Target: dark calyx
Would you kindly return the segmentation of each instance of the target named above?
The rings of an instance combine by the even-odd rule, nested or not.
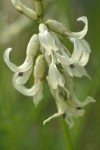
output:
[[[23,72],[19,72],[18,76],[23,76]]]
[[[63,113],[62,116],[63,119],[67,118],[66,117],[66,113]]]
[[[68,65],[72,68],[74,68],[76,67],[72,64]]]
[[[77,107],[78,110],[83,109],[81,107]]]

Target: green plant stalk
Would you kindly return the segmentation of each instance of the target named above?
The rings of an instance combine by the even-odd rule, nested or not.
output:
[[[61,122],[62,120],[62,125],[64,133],[66,144],[66,150],[73,150],[73,145],[71,140],[69,131],[67,123],[66,124],[65,120],[62,119]]]
[[[38,19],[39,18],[43,18],[43,7],[42,0],[34,0],[35,7]]]

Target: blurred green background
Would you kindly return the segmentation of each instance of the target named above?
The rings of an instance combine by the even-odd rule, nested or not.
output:
[[[3,60],[3,53],[6,48],[11,47],[14,49],[10,56],[12,61],[18,65],[24,61],[25,55],[26,47],[30,38],[34,33],[38,33],[38,28],[37,24],[28,19],[24,16],[15,10],[10,0],[0,0],[0,150],[62,150],[66,150],[65,141],[61,122],[59,118],[54,120],[43,126],[42,122],[48,117],[57,111],[55,103],[45,82],[44,87],[44,97],[43,101],[39,104],[38,108],[35,108],[31,97],[27,97],[22,95],[13,88],[12,83],[12,76],[13,74],[6,65]],[[88,95],[92,96],[96,99],[96,103],[88,105],[86,108],[87,111],[84,117],[79,119],[75,121],[75,127],[70,130],[71,137],[75,150],[100,150],[100,87],[100,0],[43,0],[44,9],[45,13],[45,19],[55,19],[63,23],[67,27],[74,31],[78,31],[83,28],[83,24],[75,20],[79,17],[86,15],[88,19],[89,23],[89,29],[87,34],[86,39],[91,46],[92,51],[90,59],[88,65],[86,67],[92,79],[91,81],[85,78],[79,79],[75,79],[76,86],[77,90],[76,91],[79,98],[84,99]],[[32,8],[34,8],[32,0],[26,1],[22,0],[23,3]]]

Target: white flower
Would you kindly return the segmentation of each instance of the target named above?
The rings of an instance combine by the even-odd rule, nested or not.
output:
[[[89,57],[91,51],[89,46],[87,42],[84,40],[72,39],[71,38],[71,42],[73,40],[74,44],[74,49],[72,55],[71,54],[67,48],[62,44],[61,43],[56,35],[52,32],[51,33],[52,35],[55,40],[57,47],[59,47],[59,49],[56,53],[55,51],[54,54],[56,58],[56,63],[59,62],[57,63],[61,63],[62,67],[69,73],[72,78],[74,76],[79,77],[86,76],[90,78],[90,77],[87,72],[83,65],[84,64],[85,66],[88,61]]]
[[[91,97],[88,96],[84,101],[82,101],[78,100],[75,94],[74,90],[74,86],[72,78],[65,72],[66,73],[63,73],[64,78],[65,76],[65,82],[64,87],[62,87],[58,85],[56,89],[53,89],[48,78],[47,78],[50,89],[53,96],[55,100],[57,107],[58,112],[51,116],[42,123],[45,124],[45,123],[50,121],[52,119],[62,116],[64,120],[68,123],[69,127],[73,127],[74,123],[74,119],[75,119],[84,115],[85,111],[84,108],[87,104],[91,102],[95,102],[95,100]],[[69,94],[68,95],[68,90],[71,93]],[[65,90],[66,88],[67,90],[67,91]]]
[[[55,89],[50,88],[52,95],[54,96],[58,111],[58,112],[51,116],[43,122],[44,126],[45,124],[46,123],[55,118],[62,116],[64,120],[68,123],[69,127],[73,127],[74,123],[74,119],[75,119],[84,115],[85,111],[83,107],[87,105],[87,104],[91,102],[95,102],[95,100],[91,97],[87,97],[85,101],[81,102],[76,98],[75,100],[71,99],[71,97],[69,98],[65,98],[62,94],[59,87],[56,88],[58,89],[53,90]],[[69,94],[71,95],[74,93]]]
[[[32,36],[28,44],[26,52],[27,56],[26,54],[26,58],[23,64],[19,66],[17,66],[11,62],[10,63],[9,55],[12,49],[10,48],[9,47],[6,51],[5,49],[4,56],[4,60],[10,69],[14,72],[24,72],[28,70],[33,64],[33,59],[36,55],[39,48],[39,44],[38,37],[36,34]]]
[[[4,55],[4,60],[9,68],[14,72],[25,72],[33,65],[33,61],[32,58],[28,59],[30,58],[26,58],[23,64],[19,66],[17,66],[10,61],[9,56],[10,53],[12,49],[11,48],[7,48],[9,49],[5,50]]]
[[[57,107],[58,112],[51,116],[42,123],[44,124],[48,122],[52,119],[62,116],[63,118],[64,119],[65,119],[69,126],[70,127],[74,126],[73,125],[73,120],[78,117],[83,115],[84,114],[84,110],[83,109],[79,110],[78,111],[77,106],[73,105],[69,103],[68,104],[68,99],[63,99],[65,98],[61,96],[63,95],[60,95],[59,87],[55,90],[54,90],[51,88],[50,88],[53,95],[55,99]]]
[[[56,54],[57,56],[58,61],[62,64],[65,65],[78,64],[80,66],[85,66],[87,63],[89,59],[89,56],[91,51],[89,45],[86,41],[82,39],[82,40],[75,39],[71,39],[71,40],[74,44],[74,49],[72,54],[70,58],[69,59],[67,54],[67,56],[65,55],[61,55],[58,53]]]
[[[63,44],[62,45],[58,38],[55,34],[56,33],[50,32],[50,33],[55,41],[57,48],[58,46],[58,51],[54,51],[54,55],[55,55],[58,62],[59,63],[61,64],[64,69],[68,72],[71,77],[75,76],[78,77],[86,76],[90,78],[90,77],[87,72],[85,68],[84,67],[88,62],[91,50],[89,44],[83,39],[82,38],[86,35],[88,28],[88,22],[87,17],[84,16],[79,18],[76,20],[84,22],[85,25],[83,30],[79,32],[70,32],[61,24],[56,21],[52,20],[47,21],[46,24],[47,24],[49,28],[58,33],[63,34],[64,34],[65,31],[65,34],[70,37],[69,38],[70,40],[73,44],[74,45],[73,52],[71,55],[69,51]]]
[[[67,66],[69,65],[62,65],[66,72],[68,72],[71,77],[76,76],[76,77],[80,77],[80,78],[84,76],[88,77],[90,80],[91,78],[84,67],[80,66],[76,64],[70,64],[72,65]]]
[[[23,64],[19,66],[17,66],[13,63],[10,61],[9,55],[12,49],[10,48],[9,47],[6,51],[5,49],[4,56],[4,60],[9,68],[17,75],[16,81],[21,84],[25,84],[30,76],[31,72],[32,72],[33,62],[39,48],[39,44],[38,37],[36,34],[32,36],[28,44],[26,52],[26,56],[25,60]]]
[[[55,32],[61,34],[59,35],[64,35],[66,38],[66,36],[70,38],[76,38],[81,39],[86,35],[88,28],[88,21],[86,16],[81,16],[83,17],[80,17],[76,20],[78,21],[82,21],[85,25],[82,31],[78,32],[74,32],[68,31],[68,28],[67,28],[62,24],[55,20],[48,20],[46,23],[49,28],[50,29]]]
[[[36,55],[39,48],[39,44],[38,35],[36,35],[36,34],[32,36],[28,44],[26,52],[26,58],[23,64],[19,66],[17,66],[10,61],[9,57],[10,51],[13,49],[9,48],[4,52],[4,59],[9,68],[14,72],[15,72],[13,76],[13,84],[16,90],[17,90],[24,95],[29,96],[33,96],[33,100],[35,104],[36,107],[41,100],[42,100],[43,96],[43,84],[41,80],[42,80],[45,70],[45,64],[43,60],[44,60],[44,58],[43,56],[39,56],[36,62],[36,64],[34,68],[35,72],[39,75],[36,76],[35,74],[35,80],[34,85],[30,88],[28,88],[24,85],[28,80],[32,72],[33,68],[34,59]],[[43,65],[41,68],[40,65]],[[41,60],[42,58],[42,62]]]
[[[82,21],[85,25],[82,31],[78,32],[67,32],[64,34],[70,37],[70,38],[74,38],[81,39],[86,35],[88,28],[88,21],[86,16],[81,16],[83,17],[80,17],[76,20],[78,21]]]
[[[14,74],[13,79],[13,84],[14,88],[24,95],[29,96],[33,96],[33,101],[36,107],[43,98],[43,81],[42,81],[44,77],[46,69],[46,63],[44,59],[44,56],[43,55],[39,55],[36,60],[34,68],[34,83],[32,87],[30,88],[28,88],[24,85],[22,84],[25,84],[29,78],[32,71],[32,68],[28,70],[28,71],[23,74],[23,78],[20,78],[20,75],[19,78],[17,73]]]
[[[39,81],[29,89],[27,88],[23,85],[16,83],[17,76],[15,75],[17,74],[14,74],[13,79],[13,84],[15,88],[16,89],[21,93],[24,95],[28,96],[32,96],[36,94],[39,89],[39,88],[41,84],[41,82]]]
[[[57,51],[58,49],[58,47],[57,47],[54,39],[50,33],[47,28],[44,24],[40,24],[39,27],[39,31],[40,31],[38,35],[39,37],[40,44],[48,53],[48,55],[50,55],[52,51]]]
[[[26,83],[30,77],[31,74],[33,69],[33,65],[29,70],[23,73],[23,72],[16,73],[18,72],[15,73],[17,78],[16,79],[16,83],[22,85]]]
[[[87,63],[89,59],[90,53],[91,52],[89,44],[84,40],[82,38],[81,40],[75,39],[71,39],[74,44],[74,48],[70,61],[71,64],[75,63],[76,64],[80,65],[81,66],[85,66]]]
[[[58,85],[62,87],[64,87],[65,80],[63,76],[59,71],[54,63],[51,63],[49,67],[48,79],[50,83],[52,88],[55,89],[56,89]]]
[[[76,39],[72,39],[70,40],[74,43],[74,47],[72,55],[70,53],[65,47],[64,48],[62,44],[62,47],[60,49],[60,53],[56,52],[55,54],[58,61],[59,62],[60,62],[62,66],[72,77],[74,76],[79,77],[86,76],[90,78],[85,68],[84,67],[88,62],[91,50],[90,49],[89,45],[85,40],[81,39],[81,40]]]
[[[16,83],[17,78],[16,74],[14,74],[13,79],[13,85],[15,89],[24,95],[29,96],[33,96],[33,101],[36,107],[43,98],[43,84],[41,80],[39,80],[30,88],[28,88],[23,85]]]
[[[72,127],[74,123],[74,119],[84,115],[85,111],[84,108],[87,104],[91,102],[96,102],[93,98],[88,96],[84,101],[80,101],[76,96],[74,90],[74,84],[72,78],[74,76],[79,77],[86,76],[90,78],[85,68],[85,67],[88,62],[91,50],[89,44],[82,38],[86,35],[88,28],[88,23],[87,18],[84,16],[77,19],[78,21],[82,21],[85,25],[83,30],[79,32],[71,32],[66,29],[62,24],[56,21],[52,20],[47,21],[44,25],[42,22],[39,26],[39,33],[37,36],[36,34],[32,36],[28,44],[26,52],[26,56],[25,60],[23,64],[19,66],[17,66],[11,62],[9,57],[10,51],[13,49],[9,48],[4,52],[4,59],[9,68],[14,72],[13,79],[13,84],[15,88],[16,89],[21,93],[24,95],[33,97],[33,101],[36,107],[38,105],[43,98],[43,81],[46,77],[52,94],[55,100],[57,107],[58,112],[51,116],[42,123],[44,124],[54,118],[61,116],[63,117],[70,127]],[[73,50],[72,55],[70,52],[60,41],[55,32],[56,32],[60,34],[61,36],[65,38],[67,37],[73,44]],[[25,85],[28,80],[29,79],[32,72],[33,70],[34,82],[31,88],[27,88]],[[33,68],[34,61],[37,54],[38,49],[43,53],[37,57],[35,62],[35,66]],[[54,31],[54,32],[51,32],[51,30]],[[48,66],[48,71],[47,69]]]
[[[86,41],[82,39],[74,38],[70,37],[71,42],[73,42],[74,46],[73,52],[71,56],[70,52],[67,50],[63,50],[65,49],[63,45],[59,40],[57,36],[52,32],[48,32],[48,31],[47,27],[43,24],[40,24],[40,29],[39,38],[41,46],[47,51],[43,53],[48,53],[48,55],[51,55],[52,60],[56,55],[55,63],[61,63],[62,67],[73,77],[74,76],[79,77],[86,76],[90,78],[86,70],[83,66],[85,66],[87,63],[89,59],[89,56],[91,51],[89,45]],[[83,17],[78,20],[84,20],[85,23],[86,21],[86,26],[84,27],[84,31],[81,32],[81,35],[83,32],[85,36],[86,32],[87,24],[87,19],[84,17]],[[56,46],[58,49],[57,51],[53,49],[55,49]]]

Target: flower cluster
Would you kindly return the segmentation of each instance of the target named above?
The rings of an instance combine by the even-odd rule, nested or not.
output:
[[[89,78],[90,78],[85,68],[85,66],[88,62],[91,50],[89,44],[83,39],[87,32],[88,28],[88,23],[87,19],[85,16],[78,18],[78,21],[82,21],[85,25],[83,30],[79,32],[71,32],[66,29],[62,24],[54,20],[49,20],[45,23],[41,23],[39,26],[39,33],[32,36],[28,44],[26,52],[26,57],[24,63],[18,67],[10,61],[9,57],[10,51],[13,49],[9,48],[4,52],[4,59],[9,68],[14,72],[13,79],[13,84],[15,88],[16,89],[21,93],[27,96],[33,96],[33,102],[35,103],[36,107],[43,98],[43,80],[46,79],[50,88],[50,90],[55,100],[57,106],[58,112],[51,116],[42,123],[44,124],[54,118],[61,116],[65,119],[69,126],[72,127],[73,125],[73,120],[78,117],[84,115],[85,109],[84,111],[84,106],[91,102],[96,102],[93,98],[88,96],[84,101],[82,101],[78,100],[75,94],[74,90],[73,77],[80,77],[85,76]],[[68,49],[60,40],[58,36],[58,34],[62,36],[64,39],[68,38],[73,45],[73,52],[71,53]],[[34,82],[33,86],[29,89],[25,85],[29,78],[32,73],[33,71],[34,77]],[[38,50],[40,50],[41,54],[42,55],[38,55]]]

